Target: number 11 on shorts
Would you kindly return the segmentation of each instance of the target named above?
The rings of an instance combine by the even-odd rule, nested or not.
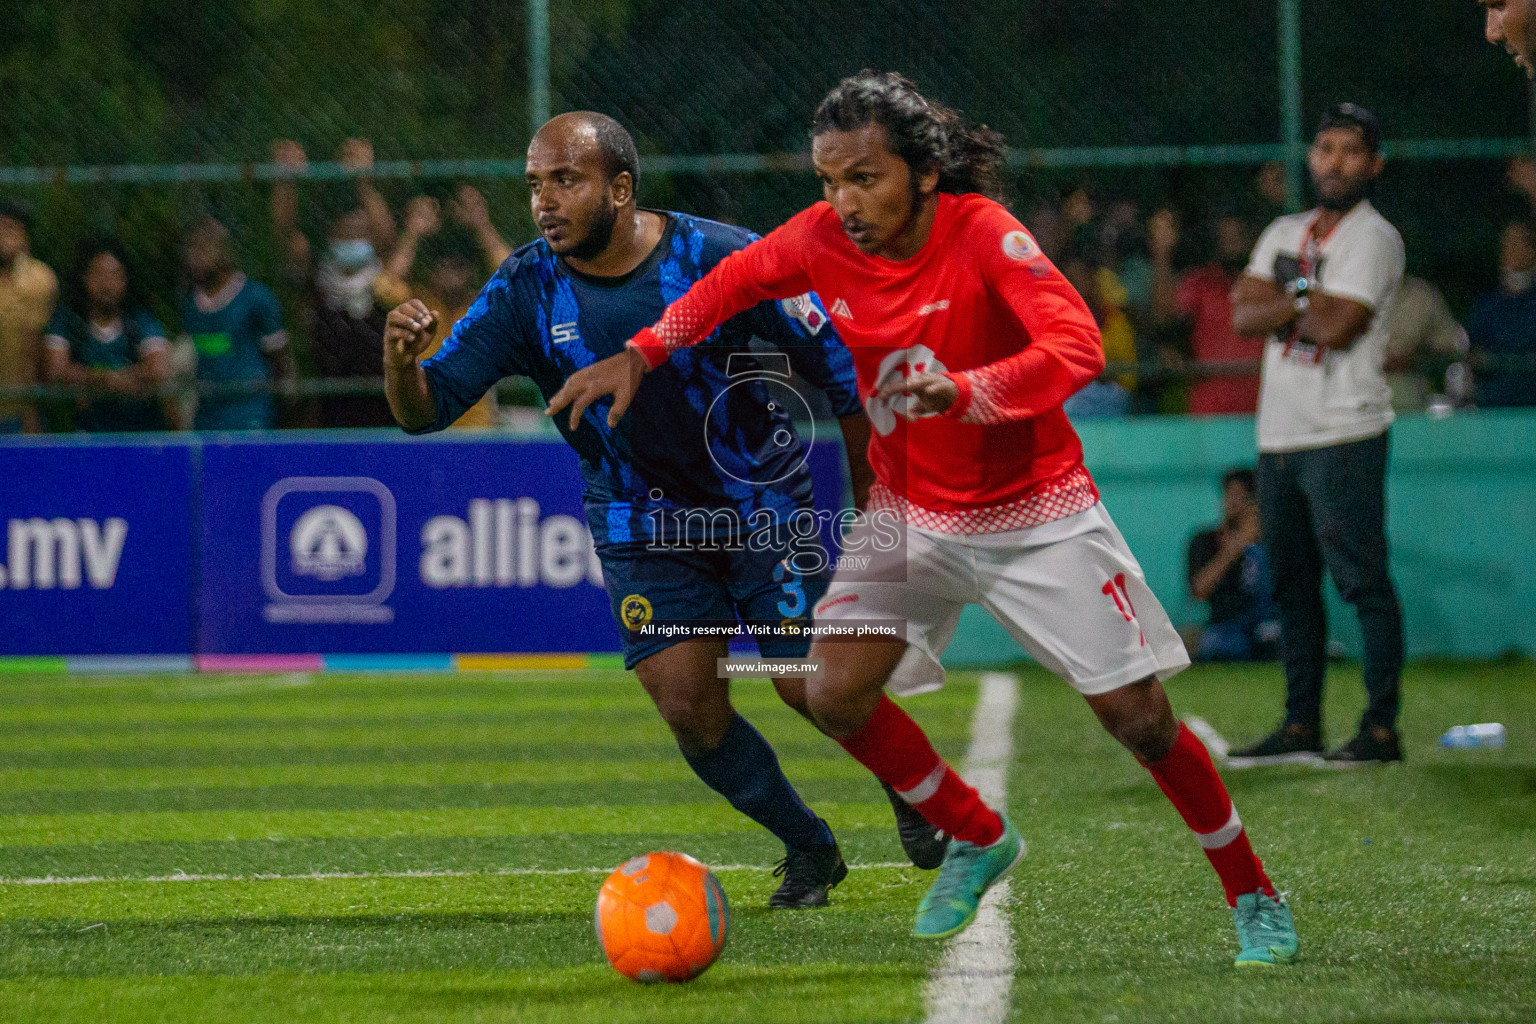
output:
[[[1126,578],[1124,573],[1118,573],[1114,578],[1105,582],[1102,588],[1102,593],[1112,598],[1118,610],[1127,623],[1136,624],[1135,610],[1126,586]],[[1141,631],[1140,638],[1140,646],[1146,646],[1145,634]]]

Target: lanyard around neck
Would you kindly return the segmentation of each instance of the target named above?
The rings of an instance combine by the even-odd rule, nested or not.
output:
[[[1321,258],[1321,251],[1342,222],[1343,216],[1321,237],[1314,236],[1316,224],[1321,216],[1320,212],[1311,219],[1304,234],[1298,258],[1303,276],[1311,278]]]

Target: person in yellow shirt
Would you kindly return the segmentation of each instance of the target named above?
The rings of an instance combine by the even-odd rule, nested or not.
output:
[[[512,253],[491,222],[486,201],[478,190],[466,184],[460,187],[448,209],[457,226],[474,235],[474,242],[452,238],[452,228],[445,232],[440,202],[426,194],[413,199],[406,207],[402,235],[374,286],[376,296],[385,307],[393,307],[415,298],[439,313],[439,321],[449,326],[422,356],[430,356],[447,339],[453,325],[467,313],[482,281],[471,250],[476,243],[488,269],[493,273]],[[452,425],[459,428],[485,428],[497,425],[496,395],[493,389]],[[412,277],[419,252],[425,265],[425,277]]]
[[[1121,307],[1126,298],[1126,291],[1115,275],[1084,252],[1067,252],[1059,267],[1086,302],[1099,327],[1106,360],[1109,364],[1134,364],[1136,360],[1135,332],[1132,323]],[[1122,373],[1111,379],[1094,380],[1068,400],[1064,407],[1072,419],[1120,417],[1128,414],[1131,395],[1138,383],[1134,374]]]
[[[1129,317],[1125,312],[1129,299],[1129,293],[1120,276],[1108,267],[1100,266],[1094,273],[1095,288],[1101,309],[1101,336],[1107,363],[1135,363],[1137,359],[1135,330]],[[1120,374],[1114,381],[1129,393],[1135,390],[1137,382],[1134,374]]]
[[[37,383],[40,369],[42,332],[53,312],[58,294],[58,280],[51,269],[29,254],[28,213],[18,204],[0,201],[0,387],[24,387]],[[0,433],[39,432],[41,425],[36,408],[30,401],[0,399]]]

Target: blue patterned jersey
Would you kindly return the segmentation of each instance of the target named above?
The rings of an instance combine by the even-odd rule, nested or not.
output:
[[[787,510],[811,501],[811,479],[792,418],[809,410],[773,376],[773,356],[762,355],[763,341],[781,350],[800,377],[825,393],[838,417],[861,412],[851,357],[814,294],[764,303],[724,323],[704,344],[676,353],[669,362],[646,375],[624,419],[612,430],[606,423],[611,397],[587,409],[577,431],[569,431],[565,412],[555,418],[561,432],[579,455],[588,517],[597,544],[651,539],[656,509],[729,509],[746,521],[757,509]],[[665,308],[726,256],[756,239],[750,231],[678,213],[666,213],[667,225],[658,246],[635,270],[618,278],[595,278],[572,271],[540,239],[517,250],[496,273],[435,356],[422,363],[438,407],[435,422],[421,432],[445,429],[504,376],[528,376],[548,401],[573,372],[621,351],[628,338],[659,320]]]

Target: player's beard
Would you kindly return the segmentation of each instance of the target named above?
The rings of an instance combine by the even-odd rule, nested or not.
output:
[[[923,212],[923,206],[929,196],[922,191],[920,183],[916,174],[911,174],[909,185],[909,208],[906,218],[898,228],[886,240],[887,242],[903,237],[919,219]]]
[[[580,260],[590,260],[601,254],[610,244],[617,220],[618,209],[615,204],[605,203],[594,216],[588,232],[584,238],[563,255]]]
[[[1352,209],[1362,200],[1366,197],[1369,187],[1369,182],[1359,184],[1343,192],[1337,193],[1331,196],[1320,189],[1316,189],[1318,196],[1318,203],[1320,207],[1328,211],[1344,213]]]

